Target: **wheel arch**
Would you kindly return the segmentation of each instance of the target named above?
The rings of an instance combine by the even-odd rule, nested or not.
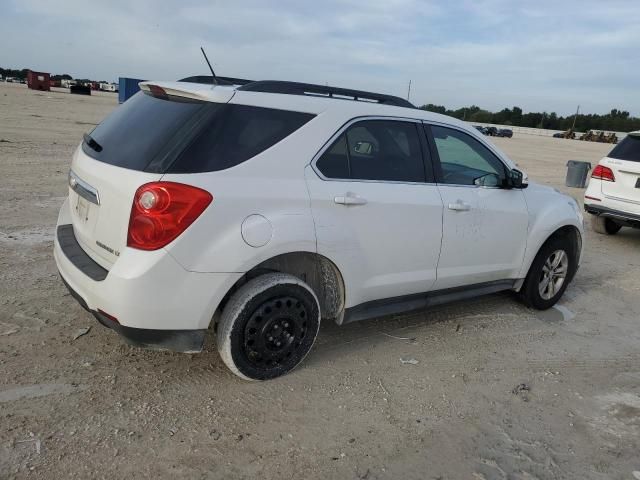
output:
[[[542,236],[541,241],[537,242],[536,249],[527,249],[527,260],[521,273],[521,278],[526,278],[535,258],[543,247],[550,242],[558,238],[565,238],[569,240],[571,246],[575,268],[570,272],[569,281],[573,279],[579,265],[582,251],[582,231],[576,225],[570,224],[566,224],[558,227],[550,233],[547,232],[547,236]]]
[[[250,269],[232,285],[221,301],[214,315],[214,322],[217,322],[217,318],[233,293],[250,280],[264,274],[277,272],[290,274],[308,284],[314,292],[318,298],[322,319],[333,319],[339,324],[345,308],[345,286],[343,277],[336,264],[326,257],[314,252],[296,251],[276,255],[259,263]]]

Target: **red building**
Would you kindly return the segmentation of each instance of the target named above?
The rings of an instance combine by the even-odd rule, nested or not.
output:
[[[46,91],[50,91],[50,74],[42,72],[36,72],[29,70],[27,76],[27,82],[28,88],[36,90]]]

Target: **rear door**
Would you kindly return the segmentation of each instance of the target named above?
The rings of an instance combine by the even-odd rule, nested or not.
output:
[[[508,279],[516,278],[521,268],[526,246],[528,227],[528,211],[522,190],[502,188],[508,168],[488,147],[464,131],[439,125],[426,126],[432,149],[438,186],[444,204],[442,249],[437,274],[438,278],[434,288],[439,290]]]
[[[609,154],[606,158],[601,161],[601,164],[610,168],[613,172],[615,181],[601,181],[602,193],[610,199],[619,202],[618,206],[628,212],[636,214],[640,214],[640,132],[634,132],[623,139]]]
[[[425,163],[422,156],[428,153],[419,123],[401,119],[370,119],[355,121],[343,128],[305,171],[316,230],[318,252],[335,262],[343,274],[346,286],[348,308],[369,301],[428,291],[435,283],[442,231],[442,203],[429,162]]]

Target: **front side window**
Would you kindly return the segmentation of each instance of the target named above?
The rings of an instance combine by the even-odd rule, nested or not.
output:
[[[367,120],[352,124],[317,161],[316,166],[325,177],[339,179],[415,182],[425,182],[425,173],[420,140],[416,124],[409,122],[386,120]]]
[[[437,151],[439,156],[442,173],[442,183],[447,184],[496,187],[501,187],[506,179],[506,169],[503,163],[486,147],[471,136],[458,130],[437,126],[430,126],[434,138]]]

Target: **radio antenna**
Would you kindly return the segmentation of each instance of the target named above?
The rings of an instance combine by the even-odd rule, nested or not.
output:
[[[218,81],[214,71],[203,48],[202,45],[200,48],[202,53],[209,68],[212,74],[212,83],[217,86],[218,82]]]

